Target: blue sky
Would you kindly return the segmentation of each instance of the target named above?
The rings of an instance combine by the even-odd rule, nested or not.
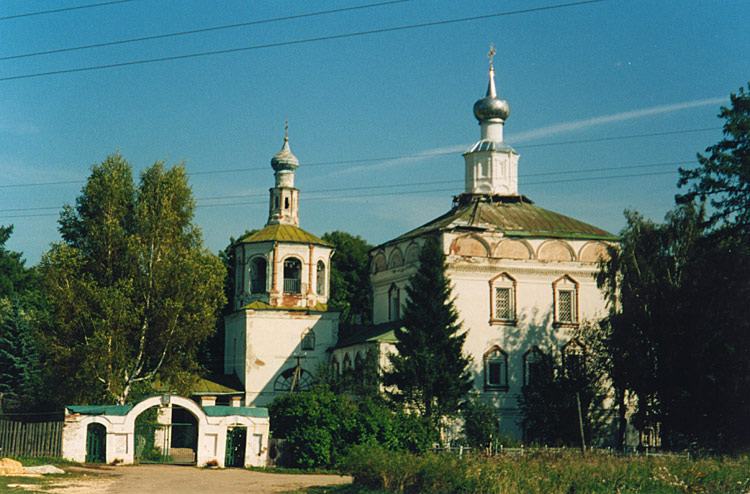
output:
[[[301,192],[301,227],[316,234],[342,229],[377,244],[405,232],[449,210],[452,196],[463,191],[463,151],[480,137],[471,105],[486,92],[489,44],[494,42],[497,92],[510,103],[511,113],[505,127],[505,140],[520,152],[519,190],[541,206],[616,232],[624,226],[623,209],[634,208],[659,221],[673,205],[679,166],[691,166],[697,153],[721,139],[719,107],[750,78],[749,1],[607,1],[408,29],[113,68],[15,79],[9,77],[296,41],[558,5],[555,1],[411,1],[170,38],[38,56],[0,60],[0,111],[0,225],[15,225],[8,245],[34,265],[59,237],[56,224],[61,205],[74,202],[92,164],[119,150],[139,171],[161,159],[172,165],[184,159],[198,205],[195,218],[209,250],[218,251],[246,229],[263,227],[267,217],[267,194],[274,181],[269,161],[283,144],[284,120],[288,118],[291,148],[301,162],[295,181]],[[116,4],[0,20],[0,57],[372,4],[378,1],[326,1],[223,2],[162,0],[134,0]],[[0,17],[98,3],[94,1],[3,0]]]

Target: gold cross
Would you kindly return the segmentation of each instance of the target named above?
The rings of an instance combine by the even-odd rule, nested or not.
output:
[[[494,48],[493,43],[491,43],[490,46],[490,50],[487,56],[489,56],[488,57],[490,61],[490,67],[494,66],[493,65],[493,58],[496,53],[496,51]]]
[[[285,140],[288,140],[288,119],[286,119],[285,122]]]

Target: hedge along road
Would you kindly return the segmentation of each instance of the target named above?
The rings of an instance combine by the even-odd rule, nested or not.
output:
[[[180,494],[195,493],[208,494],[245,493],[262,494],[295,491],[306,487],[344,484],[352,482],[352,477],[332,475],[308,474],[280,474],[252,471],[241,469],[208,469],[189,466],[163,465],[139,465],[129,466],[107,467],[95,470],[67,468],[72,473],[80,475],[74,478],[57,480],[43,490],[50,493],[81,494]]]

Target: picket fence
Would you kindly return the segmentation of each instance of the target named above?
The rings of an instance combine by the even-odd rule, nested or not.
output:
[[[12,456],[29,457],[62,457],[62,437],[63,421],[41,422],[24,422],[0,419],[0,457]]]

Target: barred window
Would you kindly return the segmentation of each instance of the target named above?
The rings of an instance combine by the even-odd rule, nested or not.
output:
[[[495,315],[497,319],[511,319],[511,289],[506,287],[496,287],[495,292]]]
[[[578,323],[578,310],[577,306],[578,290],[578,283],[567,275],[557,280],[553,283],[554,303],[554,320],[557,325],[574,325]]]
[[[573,322],[573,292],[565,290],[565,291],[562,290],[558,292],[558,320],[561,322]]]
[[[515,303],[515,292],[516,280],[505,272],[490,280],[491,290],[491,312],[490,316],[491,322],[498,324],[513,324],[516,318]]]

